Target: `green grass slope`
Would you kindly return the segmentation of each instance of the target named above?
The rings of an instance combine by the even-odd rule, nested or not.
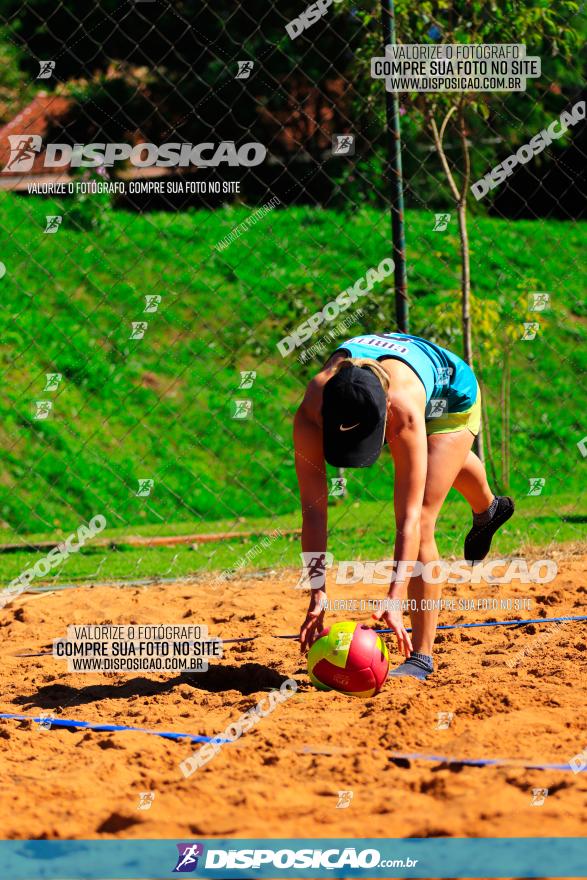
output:
[[[247,207],[144,215],[106,211],[98,228],[81,228],[75,203],[0,195],[0,259],[7,269],[0,281],[0,359],[2,374],[0,517],[5,532],[64,534],[98,512],[107,517],[109,527],[129,532],[144,524],[157,531],[182,522],[204,532],[208,522],[294,514],[298,500],[292,463],[291,420],[306,383],[322,359],[301,366],[294,354],[282,359],[275,346],[278,340],[389,254],[389,216],[367,208],[351,215],[304,207],[274,210],[221,252],[214,245],[252,213]],[[564,500],[571,506],[587,466],[576,445],[587,432],[584,417],[587,318],[579,281],[586,240],[585,225],[557,222],[509,222],[473,217],[470,230],[474,295],[483,303],[497,303],[522,333],[528,291],[550,291],[552,307],[536,340],[513,343],[511,388],[512,490],[525,498],[531,477],[546,479],[540,503],[547,510]],[[458,297],[459,256],[454,217],[446,233],[433,232],[434,214],[414,211],[407,216],[412,331],[460,349],[458,339],[439,334],[437,325],[445,304]],[[487,396],[494,455],[498,470],[501,439],[499,329],[478,349]],[[394,329],[392,284],[384,282],[360,302],[365,316],[345,333]],[[350,501],[390,499],[394,480],[390,461],[375,468],[348,474]],[[234,401],[245,398],[253,400],[252,419],[233,420]],[[54,407],[48,420],[33,420],[34,401],[51,400]],[[63,225],[55,235],[44,234],[46,215],[63,214]],[[256,370],[257,378],[251,390],[239,390],[240,370]],[[44,391],[46,373],[63,374],[58,391]],[[132,321],[148,323],[143,339],[130,339]],[[144,313],[146,295],[162,296],[157,312]],[[153,479],[151,495],[137,498],[138,480]]]

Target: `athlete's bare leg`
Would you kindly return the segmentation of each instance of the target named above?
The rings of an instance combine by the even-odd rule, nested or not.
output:
[[[454,488],[467,500],[474,513],[480,513],[486,510],[492,503],[494,495],[489,486],[484,466],[476,454],[470,450],[453,484]]]
[[[513,515],[515,508],[513,499],[508,496],[494,496],[489,486],[484,466],[474,453],[469,453],[453,484],[455,489],[467,500],[473,510],[473,524],[464,541],[464,558],[472,564],[483,560],[489,552],[494,534]]]
[[[456,432],[430,435],[428,439],[428,465],[423,505],[421,517],[421,538],[419,560],[424,564],[437,560],[439,556],[435,540],[435,528],[437,519],[447,495],[468,459],[474,436],[468,429]],[[440,599],[443,585],[426,583],[419,577],[411,577],[408,594],[416,603],[417,610],[411,612],[413,650],[418,653],[432,655],[438,616],[438,611],[421,611],[421,603],[423,599]],[[493,496],[491,494],[483,510],[490,504]]]

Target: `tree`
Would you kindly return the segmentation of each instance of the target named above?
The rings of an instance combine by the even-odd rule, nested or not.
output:
[[[5,124],[21,109],[23,102],[32,96],[33,90],[30,85],[30,79],[21,68],[22,54],[21,50],[11,37],[7,28],[0,28],[0,124]]]
[[[481,375],[487,370],[494,370],[501,366],[501,377],[498,406],[501,418],[501,441],[500,470],[498,474],[494,452],[488,408],[487,388],[480,380],[482,408],[482,422],[486,444],[487,462],[490,468],[494,485],[504,492],[510,489],[510,444],[511,436],[510,413],[510,378],[511,358],[514,347],[523,340],[526,327],[536,321],[537,316],[528,303],[524,312],[520,314],[517,304],[508,303],[503,297],[500,301],[488,302],[471,296],[470,306],[472,322],[475,328],[475,335],[479,351],[477,358]],[[434,312],[434,326],[449,344],[457,342],[460,328],[460,307],[457,299],[449,299],[438,306]],[[541,311],[540,320],[542,334],[548,329],[548,314]]]
[[[499,5],[481,0],[432,0],[419,4],[406,0],[396,0],[395,11],[397,42],[403,44],[430,44],[519,43],[526,44],[528,55],[551,55],[560,59],[569,57],[579,42],[578,25],[572,25],[579,6],[571,0],[561,0],[553,5],[543,0],[503,0]],[[460,298],[463,356],[467,363],[473,367],[474,354],[471,306],[472,289],[468,225],[469,192],[474,170],[472,148],[477,147],[495,104],[502,101],[502,94],[463,92],[459,93],[414,93],[401,95],[406,111],[418,114],[434,147],[457,214],[459,228],[461,289]],[[381,54],[378,31],[373,25],[379,15],[379,3],[372,2],[362,14],[364,24],[372,36],[356,57],[358,70],[364,78],[370,77],[370,59]],[[545,109],[538,104],[533,109],[533,128],[527,133],[530,138],[550,119]],[[459,147],[459,151],[449,153],[446,147],[446,136],[450,131]],[[483,457],[483,431],[478,438],[477,452]],[[528,80],[528,89],[534,88],[534,80]],[[484,164],[483,173],[492,166]],[[484,157],[488,151],[480,150]]]

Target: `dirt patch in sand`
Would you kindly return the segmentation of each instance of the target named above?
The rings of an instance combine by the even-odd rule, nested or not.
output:
[[[365,700],[316,691],[309,683],[297,642],[273,639],[273,635],[298,631],[308,596],[294,589],[298,573],[284,572],[267,578],[243,578],[220,587],[184,583],[144,588],[80,588],[21,598],[2,611],[2,712],[36,715],[43,709],[61,717],[215,736],[286,678],[293,677],[300,684],[297,693],[186,780],[177,766],[196,746],[137,733],[47,730],[30,721],[0,720],[4,791],[0,806],[1,838],[88,838],[259,837],[578,836],[584,833],[587,804],[587,774],[508,767],[471,767],[393,758],[392,752],[564,763],[585,748],[587,625],[583,623],[449,630],[438,635],[435,676],[424,683],[390,679],[381,695]],[[201,674],[67,674],[64,662],[48,657],[15,657],[20,653],[40,651],[73,623],[207,623],[211,634],[226,638],[256,636],[254,641],[226,645],[223,659]],[[462,597],[531,597],[532,610],[442,614],[441,623],[585,614],[586,603],[585,557],[573,552],[560,558],[557,579],[549,585],[451,587],[444,594]],[[328,586],[331,599],[382,597],[383,588]],[[349,618],[370,622],[369,612],[329,614],[327,620]],[[532,805],[533,788],[549,789],[543,806]],[[339,791],[353,791],[351,806],[337,809]],[[155,793],[149,810],[138,810],[141,792]],[[439,730],[438,713],[454,713],[449,728]],[[400,658],[388,639],[394,665]],[[505,662],[516,655],[519,661],[513,669]]]

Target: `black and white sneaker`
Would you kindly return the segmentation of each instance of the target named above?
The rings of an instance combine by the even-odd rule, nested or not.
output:
[[[495,510],[487,522],[480,524],[474,524],[465,539],[464,548],[464,557],[467,562],[474,564],[483,560],[489,552],[494,534],[513,515],[515,508],[512,498],[505,496],[496,496],[497,505]]]

